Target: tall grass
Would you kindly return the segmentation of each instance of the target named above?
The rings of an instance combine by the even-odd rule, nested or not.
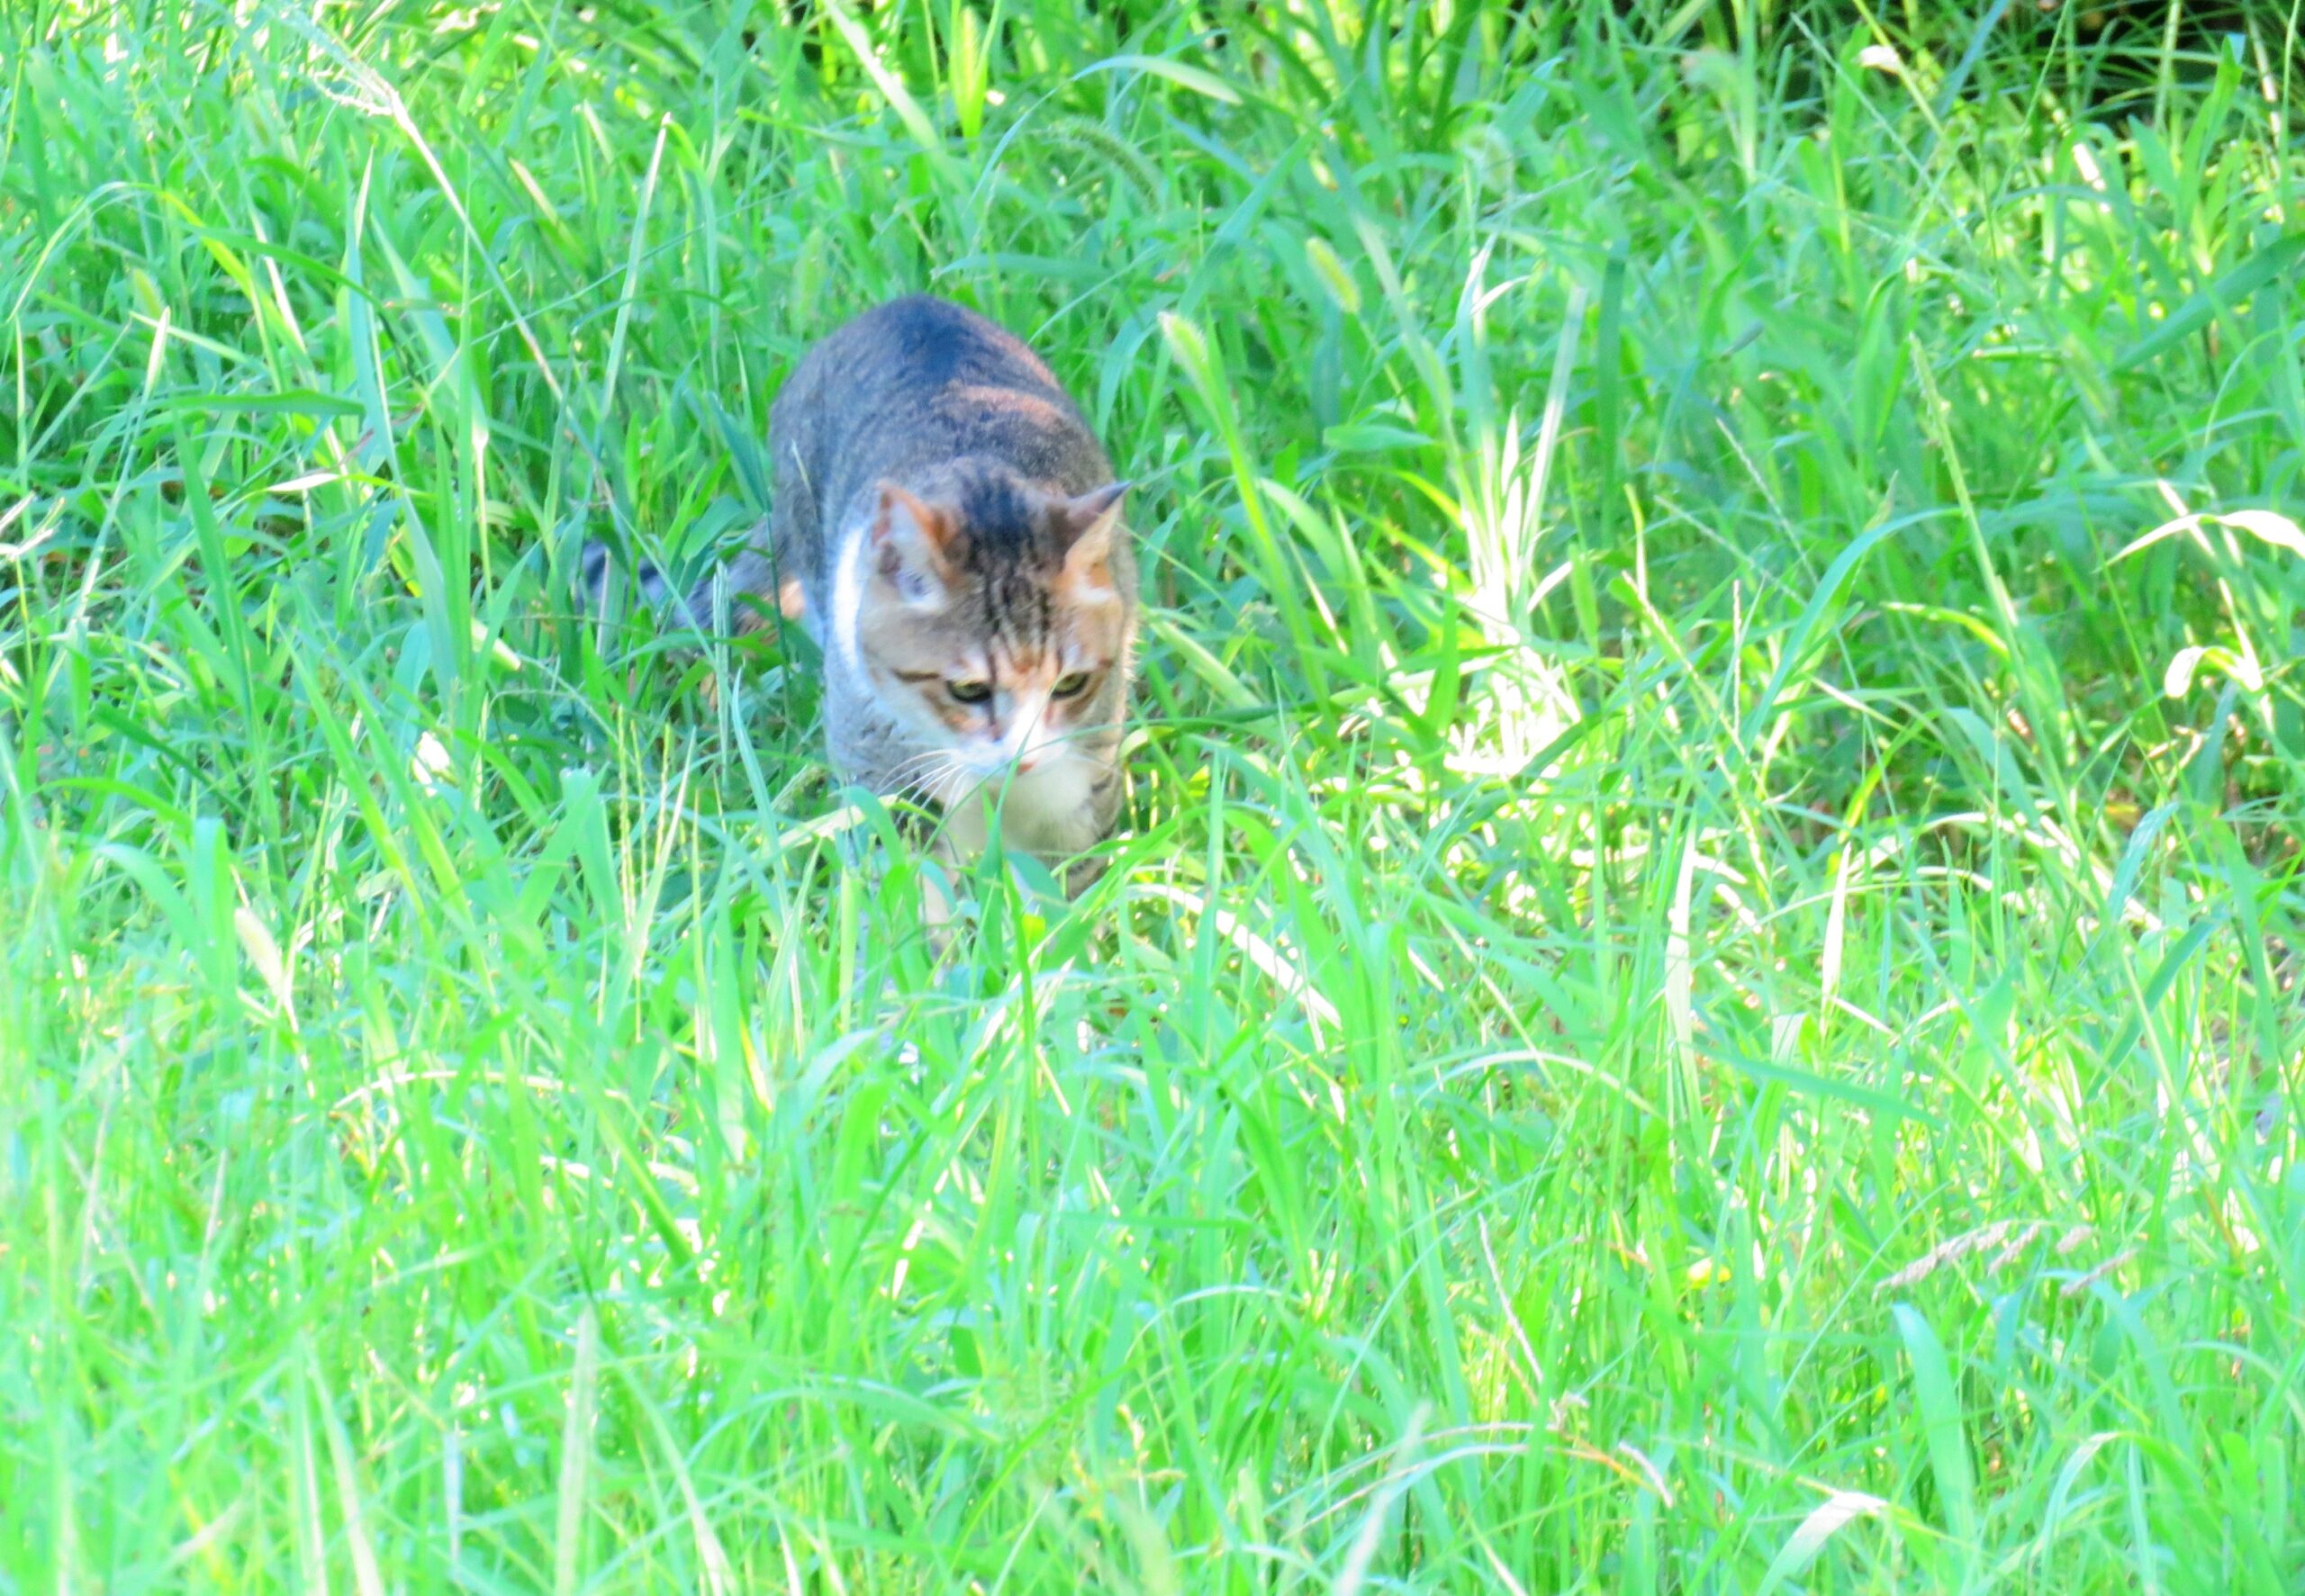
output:
[[[356,8],[24,0],[0,30],[0,1590],[2294,1591],[2305,1579],[2305,1015],[2299,1004],[2305,359],[2295,17],[2262,6],[2240,36],[2156,40],[2151,90],[2110,97],[2102,38],[2009,7],[1246,5],[538,4]],[[800,351],[865,303],[924,287],[977,304],[1044,348],[1134,478],[1150,636],[1127,825],[1096,888],[1067,906],[1029,861],[987,861],[958,960],[938,967],[919,936],[920,868],[872,802],[827,787],[804,650],[710,648],[576,609],[574,551],[593,537],[696,573],[762,513],[766,407]]]

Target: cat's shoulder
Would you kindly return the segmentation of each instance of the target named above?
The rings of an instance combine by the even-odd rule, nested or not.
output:
[[[827,343],[891,340],[901,343],[927,342],[992,334],[1005,338],[1008,335],[980,313],[932,293],[917,293],[883,301],[858,313],[827,339]]]
[[[936,367],[953,361],[1016,363],[1037,375],[1045,371],[1045,364],[1014,333],[977,311],[929,293],[917,293],[885,301],[858,314],[818,347],[837,362],[893,357]]]
[[[858,321],[878,319],[895,323],[916,321],[932,325],[974,324],[987,321],[980,312],[933,293],[917,292],[885,300],[858,315]]]

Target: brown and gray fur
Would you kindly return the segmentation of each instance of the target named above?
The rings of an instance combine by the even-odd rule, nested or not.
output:
[[[919,294],[874,307],[821,341],[788,380],[771,412],[774,495],[768,548],[750,547],[686,600],[684,621],[727,612],[739,635],[772,623],[768,606],[804,626],[825,651],[827,748],[837,776],[887,796],[931,799],[945,809],[950,841],[972,852],[996,818],[1005,840],[1053,862],[1079,852],[1107,832],[1120,800],[1117,756],[1128,696],[1136,615],[1134,564],[1109,460],[1050,369],[1017,338],[962,306]],[[588,552],[586,576],[597,582],[606,561]]]

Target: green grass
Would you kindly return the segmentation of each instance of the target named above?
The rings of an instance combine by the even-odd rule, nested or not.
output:
[[[2305,611],[2305,172],[2291,8],[2267,3],[2237,49],[2156,29],[2123,78],[2071,15],[2000,6],[1425,6],[899,5],[789,23],[766,3],[330,6],[15,0],[0,22],[0,1591],[2293,1592],[2305,1584],[2305,1005],[2299,1004]],[[694,571],[761,512],[766,407],[801,349],[873,299],[927,286],[974,303],[1038,343],[1136,480],[1149,639],[1127,825],[1087,898],[1052,905],[1026,865],[979,872],[975,932],[942,971],[921,943],[916,864],[850,865],[886,818],[828,788],[804,660],[707,654],[573,612],[575,551],[597,536]]]

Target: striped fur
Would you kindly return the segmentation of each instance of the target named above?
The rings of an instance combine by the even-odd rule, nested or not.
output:
[[[948,841],[965,852],[999,827],[1005,842],[1060,862],[1108,831],[1122,796],[1116,759],[1130,689],[1136,616],[1134,563],[1109,461],[1048,367],[1017,339],[981,317],[942,300],[913,295],[869,311],[821,342],[791,374],[771,413],[775,498],[764,547],[756,538],[710,582],[680,597],[648,566],[636,572],[641,598],[706,636],[717,613],[739,635],[788,616],[825,645],[827,753],[842,780],[944,808]],[[606,550],[587,549],[581,574],[597,603],[611,567]]]

